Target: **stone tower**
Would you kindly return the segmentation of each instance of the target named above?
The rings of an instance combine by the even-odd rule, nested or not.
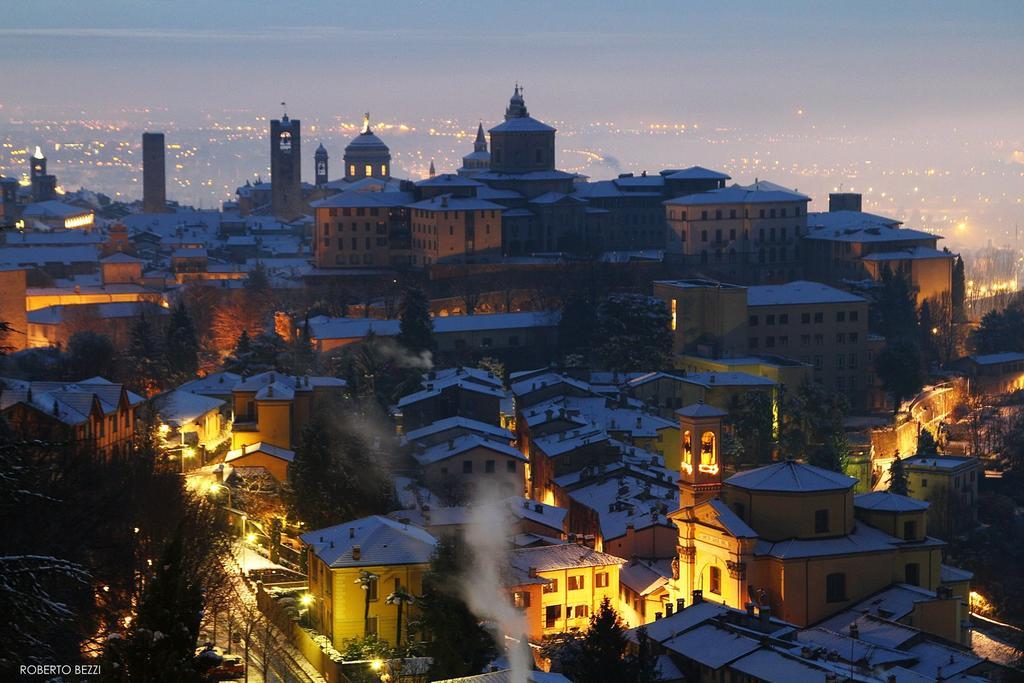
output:
[[[303,204],[301,192],[301,153],[300,120],[292,119],[285,113],[280,120],[272,120],[270,133],[271,151],[271,205],[273,215],[279,219],[292,220],[303,214]]]
[[[315,184],[318,188],[328,182],[328,152],[321,143],[318,147],[315,153]]]
[[[40,147],[36,146],[35,150],[30,160],[30,177],[32,196],[34,202],[48,201],[56,196],[56,180],[55,176],[47,173],[47,160]]]
[[[144,132],[142,136],[143,178],[143,213],[159,213],[166,212],[165,145],[164,133]]]

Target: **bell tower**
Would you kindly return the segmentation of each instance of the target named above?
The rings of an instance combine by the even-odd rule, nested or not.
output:
[[[271,205],[273,216],[285,220],[292,220],[302,215],[304,207],[301,191],[301,151],[300,120],[290,119],[285,112],[281,119],[270,120],[271,162]]]
[[[328,152],[321,143],[315,152],[314,158],[315,162],[315,184],[318,188],[328,182]]]
[[[723,419],[727,413],[701,401],[675,411],[679,420],[681,449],[680,458],[680,508],[687,508],[714,497],[722,487],[721,466],[721,436]]]

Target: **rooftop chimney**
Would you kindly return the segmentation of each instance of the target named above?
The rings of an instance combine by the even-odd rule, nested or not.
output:
[[[850,637],[855,639],[859,639],[859,626],[856,621],[851,623],[849,627],[849,633]]]
[[[685,602],[684,598],[676,598],[676,612],[682,612],[685,606]]]
[[[664,607],[665,607],[665,616],[667,617],[671,617],[673,613],[673,604],[671,603],[666,603]]]
[[[359,545],[354,545],[352,548],[352,558],[356,561],[360,560],[361,556],[361,549]]]
[[[703,602],[703,597],[701,589],[696,589],[692,591],[692,604],[695,605]]]

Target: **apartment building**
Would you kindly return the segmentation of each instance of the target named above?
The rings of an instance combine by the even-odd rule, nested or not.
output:
[[[874,381],[868,326],[868,302],[864,298],[820,283],[795,281],[784,284],[746,287],[705,280],[656,281],[653,292],[670,307],[675,352],[717,358],[758,356],[781,357],[810,365],[812,379],[827,388],[847,395],[855,408],[865,406]]]

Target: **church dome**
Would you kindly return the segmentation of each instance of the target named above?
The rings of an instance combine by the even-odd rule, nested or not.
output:
[[[345,152],[358,150],[361,154],[370,151],[379,151],[385,153],[389,153],[389,148],[377,135],[372,132],[369,121],[369,115],[368,113],[364,115],[363,129],[345,148]]]
[[[368,177],[388,179],[390,175],[391,156],[389,148],[377,135],[372,132],[370,125],[369,113],[365,113],[362,131],[344,149],[345,176],[346,180],[353,181]]]

